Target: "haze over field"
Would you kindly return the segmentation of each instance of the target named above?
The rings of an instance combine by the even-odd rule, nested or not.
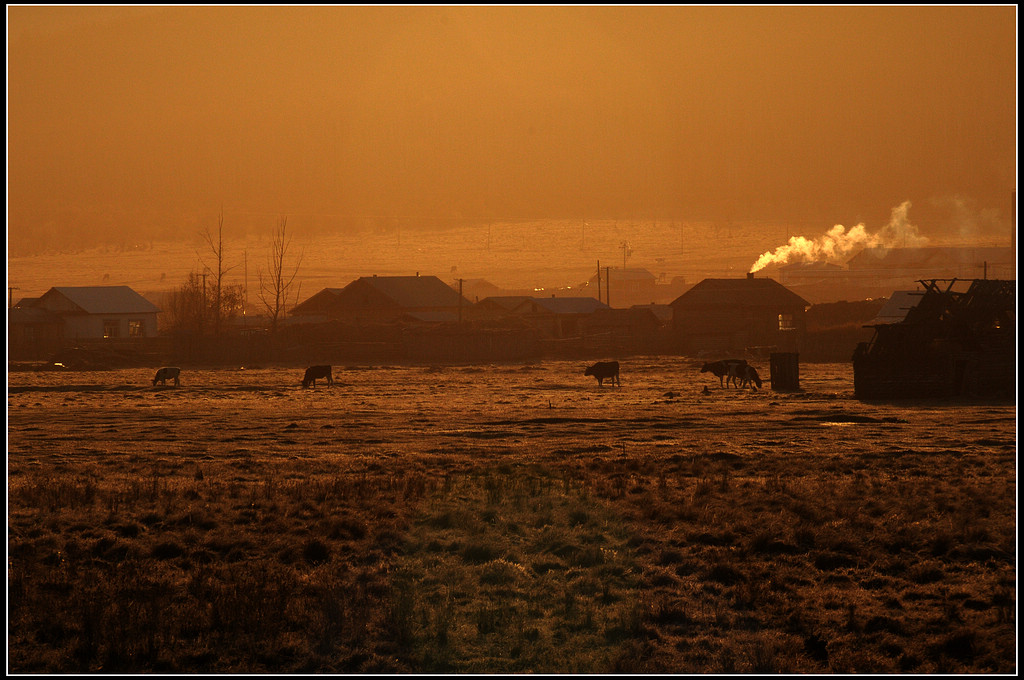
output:
[[[792,225],[772,249],[809,226],[808,239],[818,238],[835,224],[883,226],[894,208],[909,201],[923,236],[1010,234],[1016,175],[1016,7],[15,7],[8,7],[8,246],[12,253],[81,249],[111,243],[190,238],[224,211],[227,229],[268,234],[282,214],[299,236],[354,234],[364,229],[413,231],[469,222],[516,219],[650,219]]]

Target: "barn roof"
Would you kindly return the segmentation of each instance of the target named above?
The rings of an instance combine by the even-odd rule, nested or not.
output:
[[[705,306],[736,306],[807,307],[811,304],[773,279],[762,277],[749,277],[737,279],[706,279],[698,283],[671,303],[672,307]]]
[[[157,313],[161,310],[128,286],[101,286],[69,287],[64,286],[52,288],[41,297],[36,304],[45,308],[48,300],[58,296],[63,297],[84,312],[90,314]]]

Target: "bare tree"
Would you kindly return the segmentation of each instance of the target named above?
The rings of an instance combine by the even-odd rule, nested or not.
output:
[[[286,259],[291,243],[291,239],[286,230],[287,218],[282,216],[274,232],[266,272],[258,268],[259,288],[259,297],[267,311],[271,321],[270,331],[272,335],[276,334],[277,326],[282,313],[288,303],[288,296],[296,277],[302,258],[301,251],[293,267],[286,265]]]
[[[195,272],[190,272],[186,280],[169,294],[164,304],[165,312],[161,324],[171,330],[186,331],[202,334],[205,326],[205,320],[215,311],[212,307],[216,302],[208,297],[205,292],[205,283],[203,275]],[[240,284],[223,285],[218,306],[223,319],[231,319],[238,315],[242,308],[244,297],[244,287]]]
[[[213,306],[214,328],[215,334],[219,335],[222,329],[222,321],[225,315],[224,276],[236,267],[224,268],[224,260],[223,231],[224,217],[222,209],[218,217],[218,226],[216,238],[211,234],[209,228],[205,229],[202,235],[208,246],[212,252],[215,259],[215,269],[210,269],[214,279],[214,295]]]

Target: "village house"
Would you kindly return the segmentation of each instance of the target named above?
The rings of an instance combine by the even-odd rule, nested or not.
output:
[[[289,311],[293,318],[313,322],[336,320],[351,322],[393,322],[401,320],[420,319],[434,321],[457,321],[470,306],[470,302],[436,276],[375,276],[361,277],[343,288],[326,288]]]
[[[722,355],[742,353],[748,348],[769,348],[781,352],[799,352],[806,330],[805,314],[809,303],[774,280],[767,278],[756,278],[750,273],[744,279],[705,279],[671,303],[673,310],[673,330],[677,349],[685,354],[709,354]]]
[[[67,344],[83,341],[104,340],[110,341],[152,338],[157,335],[157,319],[160,309],[128,286],[94,286],[90,287],[53,287],[40,297],[23,299],[8,312],[8,342],[10,358],[30,360],[45,358]]]

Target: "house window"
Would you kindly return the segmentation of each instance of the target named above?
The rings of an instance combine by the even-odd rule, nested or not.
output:
[[[796,329],[792,314],[778,314],[778,329],[781,331],[790,331]]]
[[[128,323],[129,337],[141,337],[144,335],[143,330],[143,322],[140,320],[129,320]]]
[[[103,320],[103,338],[115,338],[119,337],[119,322],[116,320]]]

